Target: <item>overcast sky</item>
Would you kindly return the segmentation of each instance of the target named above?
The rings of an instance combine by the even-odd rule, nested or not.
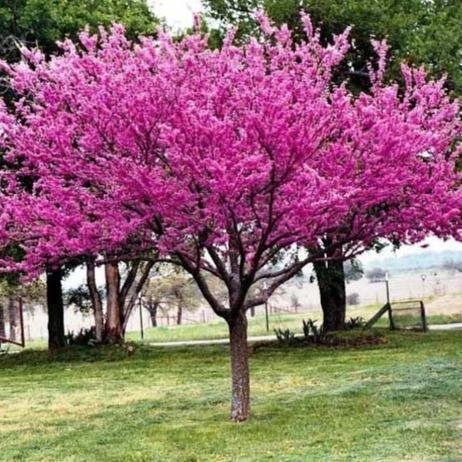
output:
[[[148,0],[148,4],[150,5],[157,16],[165,18],[168,24],[174,29],[185,28],[191,26],[193,22],[193,14],[201,11],[201,0]]]

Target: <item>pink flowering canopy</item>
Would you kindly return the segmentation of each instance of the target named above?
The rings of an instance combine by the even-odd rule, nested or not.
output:
[[[13,242],[23,247],[26,257],[16,268],[35,276],[44,266],[85,254],[138,256],[154,248],[164,257],[172,257],[194,275],[208,301],[220,315],[226,310],[210,292],[201,274],[204,270],[222,279],[229,288],[239,286],[241,295],[229,305],[243,306],[249,288],[260,279],[271,281],[265,297],[315,257],[297,249],[317,247],[325,235],[333,236],[332,246],[344,257],[353,256],[380,239],[414,244],[429,235],[461,237],[460,177],[455,173],[455,161],[460,152],[457,141],[461,133],[458,103],[449,100],[442,81],[428,81],[423,70],[403,66],[404,86],[383,83],[387,49],[384,43],[375,43],[379,63],[370,69],[372,88],[369,94],[352,95],[345,85],[334,85],[331,74],[349,49],[348,30],[324,47],[307,14],[303,16],[307,41],[295,45],[287,28],[275,29],[262,14],[259,18],[266,38],[235,46],[231,29],[221,50],[207,49],[207,38],[197,33],[178,42],[162,32],[157,40],[142,37],[136,45],[127,40],[121,25],[93,36],[83,32],[80,44],[62,43],[63,54],[48,61],[37,51],[24,50],[24,61],[15,66],[2,65],[19,99],[14,108],[0,107],[0,137],[9,169],[2,172],[0,235],[3,246]],[[246,307],[261,303],[261,299],[247,301]]]

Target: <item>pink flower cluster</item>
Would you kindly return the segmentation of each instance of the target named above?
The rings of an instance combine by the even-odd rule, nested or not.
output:
[[[428,81],[423,70],[404,67],[405,88],[383,82],[387,50],[384,44],[376,43],[380,63],[371,72],[372,92],[353,96],[344,85],[334,85],[331,74],[349,49],[348,31],[334,38],[332,43],[324,47],[308,16],[303,16],[307,41],[295,45],[287,28],[275,29],[264,16],[259,17],[267,38],[235,46],[231,30],[221,50],[208,50],[206,38],[197,33],[178,42],[160,31],[158,39],[142,38],[135,44],[126,39],[122,26],[115,25],[108,34],[103,29],[96,37],[83,32],[80,45],[64,41],[62,54],[47,61],[38,52],[24,52],[24,61],[13,67],[2,64],[19,99],[13,108],[0,107],[0,142],[8,168],[1,170],[0,245],[18,244],[25,250],[25,259],[14,267],[35,276],[46,265],[83,255],[122,254],[138,255],[151,249],[179,259],[189,271],[205,269],[223,279],[231,273],[251,285],[270,263],[279,262],[271,276],[278,277],[285,265],[293,264],[295,248],[315,248],[327,234],[344,258],[359,253],[380,238],[409,244],[430,235],[461,237],[460,177],[455,171],[461,132],[458,103],[449,100],[442,81]],[[12,262],[2,262],[11,270]]]

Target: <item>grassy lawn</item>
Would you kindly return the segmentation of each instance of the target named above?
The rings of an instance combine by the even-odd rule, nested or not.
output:
[[[151,328],[145,329],[144,336],[146,342],[166,342],[228,338],[228,329],[226,323],[218,318],[216,322],[205,324],[191,324],[179,326],[174,326]],[[270,328],[269,333],[266,329],[266,324],[265,317],[260,315],[253,318],[249,318],[249,336],[255,336],[270,335],[274,333],[274,328],[290,329],[297,333],[302,333],[302,320],[310,318],[314,319],[318,321],[318,326],[322,325],[322,314],[318,312],[310,313],[305,312],[297,314],[277,314],[270,316]],[[435,315],[427,316],[427,322],[430,324],[446,324],[462,322],[462,315],[455,314],[451,315]],[[354,310],[350,309],[348,313],[347,318],[360,316],[367,320],[377,311],[377,307],[364,307]],[[127,339],[133,341],[140,341],[140,332],[128,332]],[[377,324],[378,327],[384,327],[388,326],[388,317],[385,315]]]
[[[72,349],[52,359],[45,351],[30,351],[0,357],[0,461],[336,461],[435,461],[454,461],[462,459],[462,332],[435,332],[428,335],[408,332],[390,334],[388,344],[360,349],[292,348],[267,347],[256,350],[252,356],[253,418],[245,424],[232,424],[227,420],[229,403],[228,359],[226,346],[183,348],[156,348],[138,345],[134,356],[128,357],[124,348],[84,350]]]

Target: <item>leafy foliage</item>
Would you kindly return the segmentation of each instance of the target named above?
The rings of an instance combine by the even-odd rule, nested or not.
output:
[[[78,34],[84,27],[88,26],[94,31],[98,25],[109,26],[114,22],[119,22],[124,24],[130,37],[134,38],[141,34],[149,34],[154,33],[158,22],[150,11],[145,0],[30,0],[10,0],[0,5],[0,38],[1,44],[0,55],[10,61],[16,60],[18,56],[18,51],[14,41],[18,40],[30,46],[38,45],[46,54],[58,51],[56,42],[68,37],[76,39]]]
[[[279,328],[278,329],[274,329],[274,332],[277,338],[278,342],[284,345],[292,345],[296,343],[297,343],[298,339],[296,337],[294,332],[289,329],[285,329]]]
[[[67,345],[72,346],[92,346],[97,343],[96,338],[96,331],[94,325],[90,328],[83,328],[79,331],[75,333],[76,332],[68,332],[65,336],[65,340]]]
[[[383,281],[386,276],[387,272],[384,269],[377,267],[366,272],[366,276],[369,280],[371,282],[379,282]]]
[[[321,28],[323,43],[328,41],[333,34],[339,34],[348,26],[352,26],[352,37],[356,44],[350,51],[346,62],[352,64],[343,66],[340,75],[351,77],[356,88],[365,88],[370,84],[364,73],[367,69],[367,63],[375,53],[370,42],[371,35],[379,39],[386,38],[393,52],[392,65],[388,74],[390,78],[400,78],[399,66],[403,59],[414,65],[423,65],[435,76],[448,75],[450,88],[458,94],[462,93],[462,70],[460,66],[461,56],[462,30],[459,26],[462,19],[462,3],[458,0],[437,0],[433,1],[411,0],[404,1],[386,0],[380,1],[347,0],[204,0],[210,17],[223,23],[237,25],[241,36],[257,33],[258,27],[254,18],[254,10],[263,8],[278,25],[286,24],[301,38],[303,26],[299,20],[299,13],[302,8],[309,12],[315,24]]]
[[[351,318],[345,322],[345,329],[348,330],[360,328],[365,326],[365,322],[364,318],[360,317],[353,317]]]

